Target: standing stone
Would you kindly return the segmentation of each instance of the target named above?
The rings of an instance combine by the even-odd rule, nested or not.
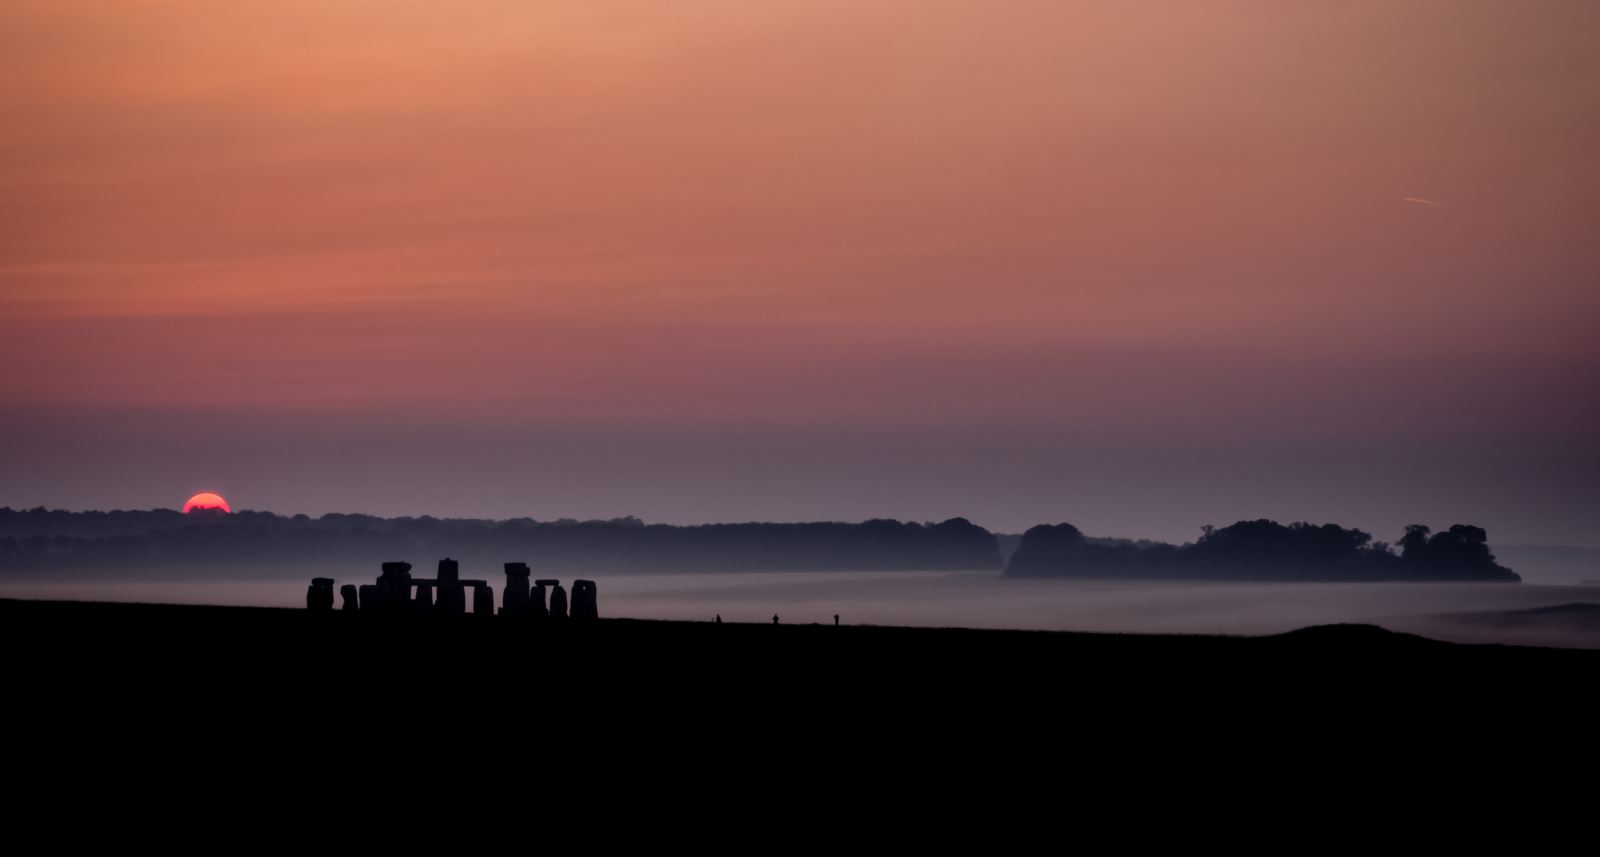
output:
[[[427,611],[433,608],[434,604],[434,584],[427,582],[418,582],[416,585],[416,597],[415,602],[419,610]]]
[[[436,585],[438,589],[437,603],[440,611],[448,615],[460,615],[465,613],[466,603],[464,588],[460,582],[459,573],[459,563],[451,558],[439,560]]]
[[[360,610],[371,610],[376,609],[379,598],[377,585],[373,584],[363,584],[358,587],[359,603]]]
[[[411,600],[411,564],[406,562],[384,562],[382,566],[382,573],[377,582],[376,603],[368,606],[363,598],[363,607],[370,606],[388,608],[398,608]]]
[[[464,615],[466,611],[466,602],[465,587],[458,583],[445,587],[440,587],[437,600],[437,606],[440,611],[448,615]]]
[[[594,580],[574,580],[571,611],[573,619],[590,620],[598,619],[597,600],[597,589]]]
[[[551,618],[558,619],[566,619],[568,615],[568,600],[567,593],[560,584],[556,583],[552,589],[550,597],[550,606],[549,610]]]
[[[316,611],[332,611],[334,598],[334,579],[319,577],[312,580],[307,592],[307,608]]]
[[[345,584],[340,589],[340,593],[342,600],[342,611],[355,611],[359,609],[358,590],[356,586],[351,584]]]
[[[494,615],[494,601],[492,589],[487,583],[474,586],[473,613],[476,616],[488,617]]]
[[[529,615],[536,619],[543,619],[548,617],[548,610],[546,604],[546,588],[540,580],[538,585],[534,586],[530,593],[527,609]]]
[[[502,597],[503,603],[501,613],[505,615],[523,615],[528,612],[529,587],[530,569],[526,563],[516,562],[504,563],[506,578],[506,586]]]

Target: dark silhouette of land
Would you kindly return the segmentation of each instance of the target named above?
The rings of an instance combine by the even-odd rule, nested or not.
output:
[[[229,776],[194,776],[224,801],[266,790],[298,800],[380,791],[383,798],[460,784],[503,785],[514,797],[642,789],[646,804],[695,805],[710,817],[732,811],[735,835],[744,804],[782,802],[790,819],[806,818],[819,794],[851,813],[877,812],[897,797],[994,806],[1055,823],[1063,793],[1048,777],[1079,776],[1144,814],[1148,790],[1176,783],[1186,801],[1237,797],[1245,780],[1292,791],[1294,800],[1372,795],[1370,782],[1397,764],[1408,794],[1430,775],[1457,770],[1478,788],[1494,758],[1515,758],[1523,772],[1529,732],[1583,742],[1600,652],[1449,644],[1363,626],[1327,626],[1267,637],[1162,636],[723,622],[668,622],[605,618],[590,622],[536,622],[416,612],[211,607],[0,600],[0,643],[7,656],[8,761],[32,793],[68,794],[105,770],[148,785],[128,799],[170,799],[151,771],[222,768]]]
[[[386,696],[424,692],[419,677],[448,678],[459,693],[479,699],[517,688],[540,692],[528,671],[535,663],[563,664],[563,694],[604,706],[608,699],[650,694],[781,697],[797,712],[880,704],[904,713],[924,703],[969,710],[1078,695],[1112,684],[1146,697],[1223,691],[1256,700],[1299,688],[1337,698],[1344,694],[1412,693],[1411,682],[1443,687],[1460,680],[1476,687],[1550,679],[1588,682],[1600,667],[1600,651],[1450,644],[1363,625],[1320,626],[1272,636],[1148,635],[721,622],[677,622],[602,618],[586,622],[528,622],[514,616],[473,617],[434,611],[356,611],[0,600],[0,639],[10,652],[31,652],[12,663],[18,681],[105,681],[118,685],[151,681],[162,686],[203,678],[207,686],[248,685],[263,698],[347,700],[360,689]]]
[[[527,623],[503,615],[478,618],[435,611],[333,611],[268,608],[0,599],[0,637],[10,644],[50,653],[52,661],[87,649],[108,661],[129,660],[151,654],[197,663],[237,655],[289,662],[314,651],[333,664],[345,656],[366,664],[363,653],[403,645],[412,660],[440,648],[486,663],[583,651],[594,657],[619,655],[636,664],[606,678],[609,683],[651,667],[675,662],[693,674],[697,664],[725,665],[781,657],[785,667],[799,667],[801,659],[819,659],[802,672],[835,671],[836,677],[868,679],[883,663],[900,662],[914,674],[933,679],[944,667],[958,668],[968,680],[974,666],[1001,676],[1056,663],[1086,677],[1122,669],[1154,669],[1167,676],[1177,664],[1203,664],[1216,671],[1295,664],[1303,668],[1361,669],[1374,679],[1399,675],[1424,662],[1435,668],[1508,664],[1558,664],[1589,669],[1600,667],[1600,651],[1446,643],[1366,625],[1324,625],[1268,636],[1125,634],[748,622],[690,622],[605,618],[591,622]],[[1600,605],[1584,604],[1517,612],[1591,616]],[[382,662],[363,667],[382,675]],[[99,648],[107,640],[119,640],[115,648]]]
[[[29,574],[65,570],[85,574],[189,576],[235,572],[301,578],[301,569],[373,563],[392,556],[451,556],[475,566],[498,565],[505,556],[522,556],[539,568],[566,573],[869,570],[1000,570],[1016,576],[1197,580],[1440,581],[1518,581],[1518,575],[1494,561],[1483,528],[1457,524],[1435,534],[1421,524],[1408,527],[1396,545],[1373,541],[1367,533],[1334,525],[1245,521],[1223,528],[1204,527],[1198,541],[1184,545],[1088,537],[1069,523],[1030,528],[1003,564],[999,537],[961,517],[931,524],[877,519],[858,523],[754,523],[678,526],[647,524],[632,518],[599,521],[382,518],[364,515],[284,516],[262,512],[78,512],[0,509],[0,573]]]

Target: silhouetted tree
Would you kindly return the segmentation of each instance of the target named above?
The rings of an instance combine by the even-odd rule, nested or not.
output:
[[[1418,551],[1425,548],[1431,528],[1425,525],[1412,524],[1405,527],[1403,536],[1399,539],[1399,544],[1404,552]]]

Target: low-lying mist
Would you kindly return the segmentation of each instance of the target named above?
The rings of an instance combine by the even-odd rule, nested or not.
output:
[[[1270,634],[1322,623],[1367,623],[1450,641],[1600,648],[1600,622],[1591,610],[1526,613],[1521,611],[1578,603],[1600,603],[1600,587],[1441,583],[1271,583],[1049,580],[1010,579],[988,572],[763,572],[702,574],[598,575],[600,614],[605,617],[687,620],[770,623],[775,613],[783,623],[831,623],[837,613],[842,623],[1147,633]],[[53,580],[0,582],[0,597],[304,607],[306,582],[282,580],[187,581],[75,579],[63,576]],[[346,583],[369,582],[372,575],[347,568],[306,570],[304,580],[320,573]],[[502,579],[480,570],[471,576],[487,576],[499,595]]]

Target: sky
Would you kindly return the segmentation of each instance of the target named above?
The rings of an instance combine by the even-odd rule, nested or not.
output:
[[[1493,541],[1600,545],[1600,50],[1600,5],[1589,2],[914,0],[593,0],[583,3],[367,0],[11,0],[0,6],[0,505],[85,509],[177,507],[194,491],[219,490],[238,510],[549,518],[635,515],[660,522],[966,517],[998,531],[1068,520],[1092,534],[1192,540],[1201,526],[1257,517],[1349,524],[1392,540],[1406,523],[1484,525]]]

